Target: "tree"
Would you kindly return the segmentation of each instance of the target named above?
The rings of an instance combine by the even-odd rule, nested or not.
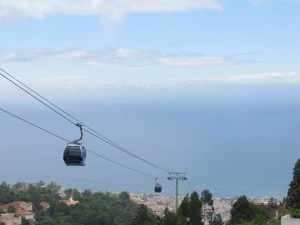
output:
[[[36,186],[38,187],[42,187],[46,184],[42,181],[38,181],[40,182],[36,183]]]
[[[13,191],[11,190],[10,185],[5,182],[2,182],[0,185],[0,204],[7,204],[14,201],[15,199],[15,195]]]
[[[220,214],[216,214],[212,222],[212,225],[223,225],[222,216]]]
[[[291,182],[290,183],[287,195],[287,200],[286,198],[287,203],[287,207],[289,211],[289,212],[293,217],[300,218],[300,160],[299,158],[295,165],[293,172],[293,178]]]
[[[17,189],[25,189],[27,184],[24,182],[18,182],[12,186],[14,187],[12,188]]]
[[[76,200],[80,201],[81,203],[82,199],[80,192],[76,189],[73,189],[72,196],[73,199]]]
[[[26,217],[22,217],[21,221],[21,225],[30,225],[29,221],[26,219],[24,218]]]
[[[133,218],[132,225],[146,225],[155,224],[154,221],[154,215],[149,211],[148,207],[142,204],[141,204],[139,208],[138,209],[136,216]]]
[[[16,208],[14,206],[10,205],[7,210],[7,213],[15,213],[16,212]]]
[[[203,205],[204,219],[205,221],[206,217],[206,206],[208,205],[212,206],[213,205],[212,194],[208,191],[210,190],[206,189],[202,191],[201,194],[201,200]]]
[[[90,190],[84,190],[82,193],[82,198],[83,202],[86,202],[90,200],[90,199],[93,195],[92,191]]]
[[[190,203],[190,224],[193,225],[202,225],[201,218],[202,220],[202,215],[201,211],[202,207],[202,203],[197,192],[195,191],[191,194]]]
[[[162,225],[172,225],[177,224],[177,218],[175,213],[169,211],[168,207],[166,208],[165,208],[162,221]]]
[[[197,192],[195,191],[191,194],[190,198],[187,194],[181,203],[178,209],[177,214],[178,219],[178,223],[180,220],[182,224],[183,222],[182,216],[183,217],[185,217],[184,222],[185,224],[196,225],[202,225],[201,219],[202,221],[202,215],[201,211],[202,207],[202,203]]]
[[[236,202],[234,202],[234,203],[231,210],[231,220],[232,224],[240,224],[243,222],[245,222],[250,221],[254,219],[254,209],[252,204],[250,203],[245,195],[243,195],[238,198]]]
[[[37,212],[35,218],[37,224],[44,225],[81,225],[85,224],[94,225],[130,225],[137,212],[139,205],[130,200],[128,193],[122,193],[121,197],[115,195],[110,193],[93,192],[89,190],[85,190],[81,193],[74,191],[78,195],[78,199],[81,198],[80,203],[75,205],[68,205],[60,201],[61,199],[58,192],[60,190],[60,186],[55,183],[51,183],[45,186],[42,182],[33,184],[29,184],[18,182],[17,184],[10,186],[4,182],[0,183],[0,204],[7,204],[17,200],[33,203],[33,210]],[[148,213],[150,220],[143,225],[161,225],[160,219],[156,217],[149,211]],[[39,205],[41,201],[47,201],[51,207],[46,210],[42,210]],[[15,212],[14,208],[10,207],[9,212]],[[23,219],[23,224],[27,224],[27,221]],[[4,211],[0,209],[0,213],[4,213]],[[176,224],[179,225],[187,225],[185,224]]]
[[[73,190],[69,188],[70,189],[66,189],[64,192],[65,195],[65,199],[70,199],[72,195]]]
[[[278,207],[278,205],[276,201],[273,197],[271,197],[268,202],[268,207],[271,209],[277,209]]]
[[[129,192],[124,191],[119,194],[119,198],[124,201],[128,201],[130,198],[129,194],[127,193]]]
[[[180,214],[187,218],[190,218],[190,200],[189,195],[186,195],[182,201],[178,209],[177,214]]]

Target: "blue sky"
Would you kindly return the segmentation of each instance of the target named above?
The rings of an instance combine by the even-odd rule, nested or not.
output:
[[[256,151],[249,157],[258,168],[267,160],[278,163],[286,156],[285,168],[278,168],[271,177],[282,181],[272,194],[284,195],[290,178],[293,165],[298,156],[300,127],[299,117],[300,107],[300,0],[191,0],[137,1],[85,0],[69,1],[46,0],[37,2],[32,0],[0,1],[0,67],[54,102],[64,105],[86,121],[99,126],[102,131],[137,153],[151,133],[158,134],[150,137],[159,140],[152,145],[157,146],[152,160],[164,164],[157,154],[161,153],[164,160],[171,151],[162,149],[172,147],[179,157],[175,164],[167,163],[173,170],[183,158],[181,153],[186,141],[191,150],[185,153],[209,157],[207,161],[201,162],[207,166],[217,162],[220,168],[237,161],[234,156],[220,161],[218,149],[223,148],[222,157],[236,154],[242,158],[241,148],[248,153],[255,149],[266,149],[259,162],[255,159]],[[196,188],[200,190],[208,187],[221,195],[226,195],[221,186],[228,187],[230,194],[253,194],[266,193],[275,185],[267,183],[260,190],[248,189],[248,184],[234,190],[229,187],[239,175],[234,172],[219,183],[206,174],[197,170],[197,162],[186,160],[178,170],[184,170],[189,173]],[[43,108],[0,76],[0,103],[13,112],[30,116],[22,107]],[[43,126],[56,130],[55,119],[48,115],[45,119],[38,120]],[[137,146],[132,145],[132,136],[142,140]],[[104,128],[99,121],[98,114],[106,118]],[[7,123],[3,130],[16,129]],[[239,140],[235,144],[231,141],[235,136]],[[42,110],[37,118],[44,118]],[[257,171],[249,177],[258,177]],[[83,107],[89,107],[85,115]],[[199,145],[207,150],[199,151]],[[264,175],[256,179],[262,182]],[[101,106],[106,110],[98,113]],[[60,124],[59,132],[65,127]],[[267,159],[273,154],[278,157]],[[19,148],[16,143],[10,147]],[[251,171],[251,165],[244,170]],[[288,154],[281,150],[286,147]],[[112,113],[110,107],[116,107]],[[40,137],[40,144],[45,139]],[[208,182],[197,182],[204,179]],[[50,179],[55,180],[54,174]],[[41,180],[38,175],[35,179]],[[274,152],[269,151],[274,147]]]
[[[0,59],[5,68],[17,75],[25,75],[27,80],[39,78],[39,85],[51,82],[56,87],[70,79],[69,88],[89,87],[96,89],[105,86],[139,86],[156,88],[172,85],[186,85],[186,82],[198,85],[209,83],[282,83],[299,83],[300,30],[299,1],[285,0],[263,1],[197,1],[173,2],[165,1],[159,4],[153,1],[138,3],[127,0],[122,2],[108,1],[45,1],[36,5],[31,1],[13,1],[1,3],[2,15],[0,19],[1,33]],[[58,93],[63,90],[54,90],[52,85],[52,91]]]

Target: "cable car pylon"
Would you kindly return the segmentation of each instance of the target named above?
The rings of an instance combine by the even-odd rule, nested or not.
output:
[[[169,177],[166,178],[169,180],[175,180],[176,182],[176,212],[178,208],[178,203],[179,205],[178,200],[178,180],[187,180],[186,175],[185,177],[186,173],[174,172],[169,172]]]

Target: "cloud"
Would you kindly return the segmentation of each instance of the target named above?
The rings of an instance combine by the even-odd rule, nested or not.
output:
[[[273,72],[269,73],[259,73],[255,74],[219,76],[218,75],[212,76],[205,76],[191,77],[187,76],[183,78],[172,78],[172,75],[168,78],[164,78],[140,77],[138,80],[134,79],[115,79],[104,78],[100,76],[88,75],[75,75],[53,76],[26,77],[25,80],[22,79],[25,83],[30,84],[33,88],[37,88],[44,91],[50,89],[55,92],[61,92],[65,91],[72,93],[96,90],[107,90],[128,88],[133,89],[137,88],[148,89],[175,88],[179,88],[202,87],[212,85],[224,85],[228,84],[245,85],[261,85],[284,84],[300,84],[300,73],[296,72]],[[6,82],[0,82],[0,87],[4,89],[8,86]]]
[[[193,10],[201,10],[210,9],[217,10],[222,8],[222,7],[218,0],[163,0],[158,2],[154,0],[145,0],[141,1],[129,0],[67,0],[45,0],[41,1],[31,0],[2,0],[0,3],[1,12],[0,17],[0,22],[24,20],[29,18],[38,19],[42,19],[49,15],[97,15],[108,21],[119,22],[128,14],[133,13],[170,13],[185,12]]]
[[[187,42],[188,41],[182,38],[178,39],[177,39],[173,41],[167,43],[166,45],[169,47],[180,47],[184,46]]]
[[[259,85],[282,84],[300,84],[300,73],[294,72],[274,72],[270,73],[263,73],[243,75],[213,76],[200,76],[196,78],[188,78],[190,77],[182,78],[174,78],[143,82],[138,82],[127,84],[127,86],[149,88],[160,88],[171,87],[175,88],[194,87],[203,87],[203,86],[220,84],[224,85],[228,84],[251,85]]]
[[[274,1],[275,0],[270,1],[272,0],[249,0],[249,2],[255,5],[257,5],[265,3]],[[283,2],[294,2],[298,3],[296,2],[300,3],[300,0],[278,0],[276,1]]]
[[[280,84],[293,85],[300,85],[300,72],[277,72],[250,74],[225,75],[218,75],[210,76],[200,75],[196,76],[187,74],[181,77],[163,74],[158,74],[154,77],[139,73],[139,76],[125,76],[121,74],[111,77],[107,74],[102,74],[100,71],[99,74],[92,74],[81,72],[75,70],[71,73],[67,72],[61,75],[45,73],[41,72],[34,75],[26,75],[18,76],[17,78],[38,92],[53,97],[57,96],[61,99],[85,98],[87,95],[90,98],[100,98],[109,94],[117,93],[120,91],[135,90],[139,91],[146,90],[163,90],[167,89],[176,91],[180,89],[182,90],[187,89],[194,88],[198,89],[222,85],[222,86],[231,85],[245,86],[258,85],[264,86]],[[7,80],[0,76],[0,102],[7,100],[6,96],[11,96],[7,99],[15,98],[19,101],[24,98],[28,99],[26,95],[20,94],[20,90],[10,85]]]
[[[195,81],[197,84],[197,81],[201,83],[201,82],[214,83],[228,83],[249,84],[269,84],[284,83],[289,84],[296,83],[300,84],[300,73],[294,72],[273,72],[271,73],[261,73],[255,74],[241,75],[219,76],[196,79]]]
[[[264,3],[268,1],[269,0],[249,0],[251,3],[256,5]]]
[[[169,53],[146,51],[137,49],[123,48],[111,48],[100,51],[91,51],[83,49],[78,49],[48,50],[40,49],[18,50],[5,50],[0,51],[0,62],[5,63],[28,63],[32,64],[37,63],[45,63],[54,62],[59,64],[62,63],[75,63],[90,66],[123,67],[130,67],[134,68],[151,66],[152,67],[196,67],[220,65],[231,65],[245,63],[251,63],[256,62],[252,55],[245,54],[243,55],[236,55],[222,56],[206,55],[199,53],[181,52],[183,53]]]
[[[209,56],[195,55],[191,54],[187,55],[183,55],[169,55],[158,57],[158,61],[160,65],[164,66],[181,67],[194,67],[206,65],[218,65],[227,64],[231,63],[224,57],[218,56]]]

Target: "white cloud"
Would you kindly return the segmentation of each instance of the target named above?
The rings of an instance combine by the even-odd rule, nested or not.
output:
[[[196,79],[195,82],[220,83],[229,83],[250,84],[266,84],[287,83],[300,83],[300,73],[294,72],[274,72],[272,73],[261,73],[255,74],[241,75],[219,76]]]
[[[53,97],[58,96],[61,98],[76,98],[88,96],[91,98],[91,92],[93,97],[105,96],[106,91],[111,94],[111,91],[126,90],[148,90],[171,89],[175,90],[182,89],[209,87],[215,85],[272,85],[277,84],[300,85],[300,72],[279,72],[235,75],[207,76],[200,75],[196,76],[191,76],[187,74],[183,77],[174,77],[171,75],[162,74],[162,76],[150,76],[139,74],[140,76],[135,78],[122,76],[118,78],[100,74],[84,74],[81,72],[77,73],[75,72],[61,75],[55,75],[35,74],[34,76],[26,75],[17,78],[38,92]],[[19,100],[27,95],[20,94],[20,90],[10,85],[8,81],[1,76],[0,77],[0,101],[5,101],[6,97],[4,96],[10,96],[9,100],[14,97]]]
[[[84,50],[69,50],[71,51],[60,52],[59,51],[56,55],[57,58],[65,60],[71,60],[83,58],[88,57],[88,52]]]
[[[34,88],[38,88],[42,90],[46,90],[50,88],[54,91],[56,90],[74,92],[78,91],[81,92],[85,90],[91,91],[92,90],[130,88],[144,88],[149,89],[172,88],[197,87],[220,84],[224,85],[228,84],[249,85],[259,85],[282,84],[300,84],[300,73],[296,72],[273,72],[271,73],[264,73],[240,75],[216,76],[200,76],[196,77],[172,78],[172,75],[168,78],[160,78],[154,79],[150,77],[144,77],[144,79],[139,78],[139,80],[130,79],[120,79],[114,80],[107,78],[103,78],[92,75],[70,75],[50,77],[48,76],[42,76],[31,78],[26,78],[25,83],[30,83]],[[0,88],[2,83],[5,87],[4,82],[0,82]]]
[[[205,55],[198,53],[184,53],[172,54],[168,53],[144,51],[136,49],[120,48],[113,48],[100,51],[90,51],[83,49],[77,49],[55,50],[51,51],[42,49],[37,49],[13,51],[5,50],[7,51],[0,51],[0,62],[5,63],[27,63],[31,64],[38,63],[45,63],[54,62],[59,64],[62,63],[73,63],[92,66],[123,67],[132,67],[132,68],[149,66],[154,67],[199,67],[207,65],[213,66],[214,65],[224,65],[242,63],[249,63],[253,58],[248,59],[246,55],[241,58],[241,56],[221,56]]]
[[[218,56],[211,56],[191,55],[168,55],[164,56],[158,57],[158,61],[160,65],[165,66],[185,67],[194,67],[206,65],[218,65],[227,64],[231,63],[224,57]]]
[[[275,1],[276,0],[249,0],[252,4],[257,5],[269,2]],[[300,0],[278,0],[276,1],[282,2],[288,2],[286,3],[291,2],[296,2],[300,3]]]
[[[180,87],[178,88],[187,87],[201,87],[209,85],[222,84],[222,85],[227,84],[252,85],[258,85],[281,84],[300,84],[300,73],[294,72],[274,72],[272,73],[263,73],[243,75],[213,76],[200,76],[196,78],[191,78],[187,77],[185,78],[174,78],[158,80],[154,81],[155,80],[144,82],[134,82],[122,85],[125,87],[128,86],[137,87],[152,88],[175,87]]]
[[[251,3],[256,5],[267,2],[269,0],[250,0]]]
[[[126,14],[135,13],[169,13],[184,12],[192,10],[217,9],[221,9],[221,4],[216,0],[160,0],[162,1],[148,0],[139,1],[131,0],[57,0],[45,0],[41,1],[31,0],[1,0],[0,3],[1,12],[0,17],[0,21],[23,20],[29,18],[42,19],[51,14],[78,15],[98,15],[108,21],[121,21]]]

